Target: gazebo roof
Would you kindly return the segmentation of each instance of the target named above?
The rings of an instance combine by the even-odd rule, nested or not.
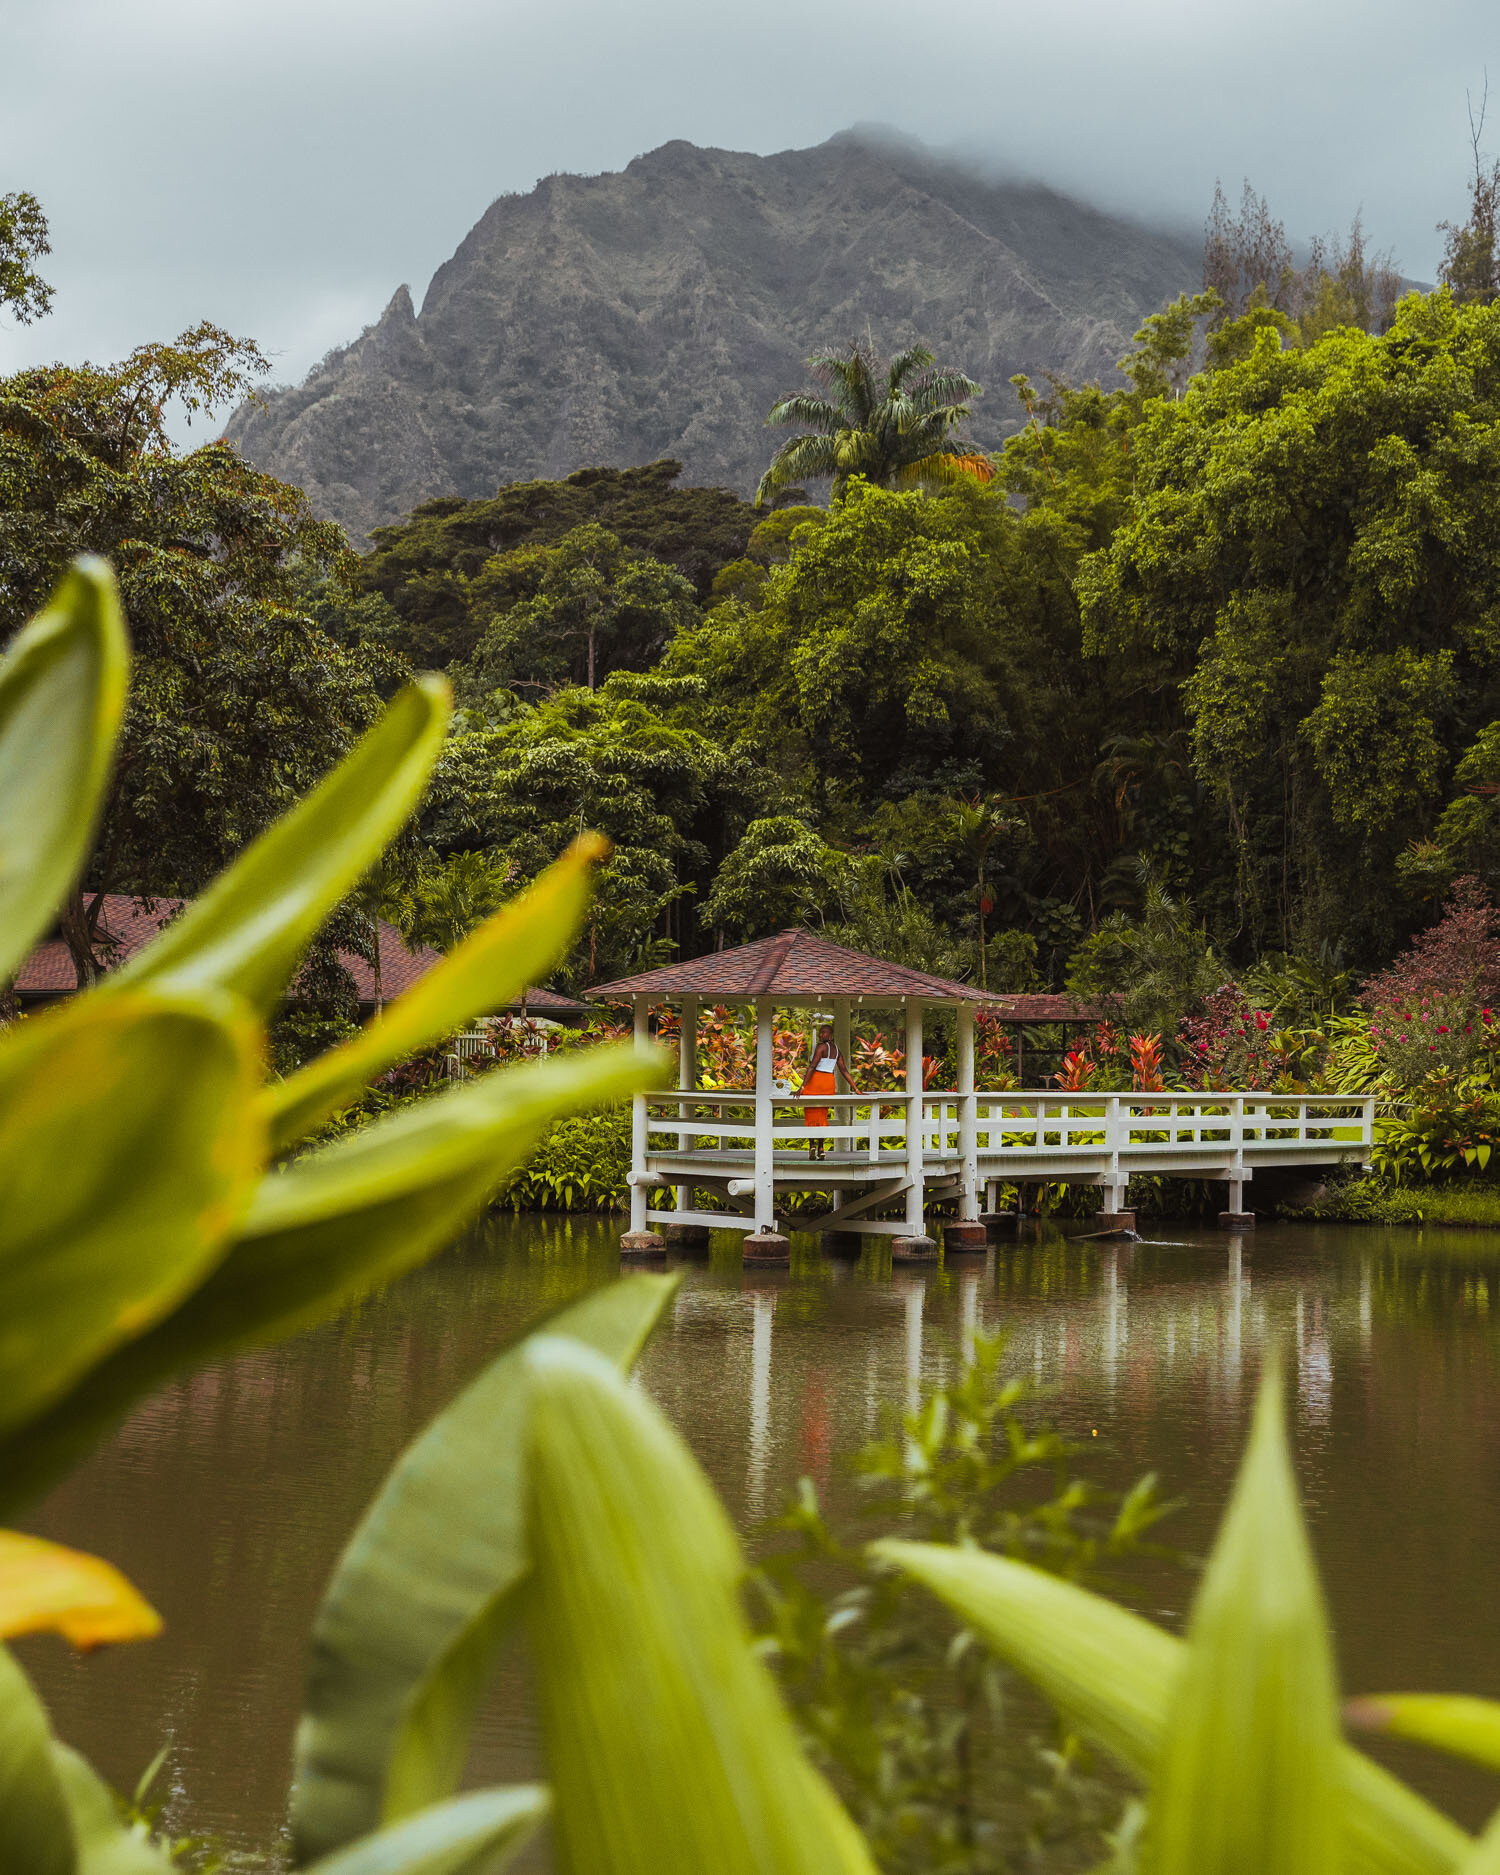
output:
[[[767,938],[601,985],[587,992],[592,999],[608,1002],[643,996],[664,1001],[691,996],[710,1001],[742,1001],[764,996],[783,1003],[824,1002],[836,997],[890,1003],[911,999],[934,1003],[977,1003],[984,1000],[974,987],[902,966],[830,942],[798,927]]]

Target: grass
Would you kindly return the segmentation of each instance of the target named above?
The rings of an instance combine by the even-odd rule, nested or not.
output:
[[[1452,1184],[1395,1185],[1376,1177],[1368,1177],[1331,1186],[1324,1196],[1309,1207],[1282,1207],[1279,1216],[1300,1221],[1347,1222],[1389,1225],[1428,1224],[1500,1229],[1500,1183],[1478,1179]]]

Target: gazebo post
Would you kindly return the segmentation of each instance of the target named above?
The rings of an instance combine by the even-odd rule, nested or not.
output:
[[[698,996],[688,995],[682,999],[679,1035],[679,1091],[691,1091],[696,1089]],[[663,1234],[667,1242],[676,1248],[707,1249],[709,1242],[709,1231],[706,1226],[682,1223],[668,1224]],[[678,1214],[692,1210],[694,1186],[680,1183],[675,1188]],[[678,1118],[685,1121],[687,1115],[687,1103],[679,1103]]]
[[[621,1253],[626,1256],[656,1256],[664,1250],[664,1238],[648,1228],[647,1213],[649,1194],[647,1179],[647,1151],[648,1127],[646,1094],[637,1092],[632,1101],[632,1162],[630,1192],[630,1229],[621,1239]],[[633,1036],[637,1049],[644,1049],[649,1041],[649,1005],[645,996],[632,996]]]
[[[965,1003],[957,1009],[957,1069],[961,1171],[958,1221],[944,1228],[944,1248],[950,1252],[982,1252],[988,1243],[988,1231],[979,1218],[979,1180],[977,1156],[977,1096],[975,1090],[975,1006]]]
[[[936,1242],[925,1234],[924,1171],[925,1145],[923,1066],[923,1006],[920,998],[907,996],[902,999],[906,1064],[906,1234],[893,1238],[892,1257],[899,1260],[926,1259],[936,1254]]]
[[[774,1097],[774,1005],[770,997],[757,997],[754,1002],[756,1025],[756,1070],[754,1112],[754,1211],[755,1231],[744,1236],[744,1254],[747,1260],[766,1262],[789,1262],[789,1239],[777,1231],[775,1214],[773,1109]]]

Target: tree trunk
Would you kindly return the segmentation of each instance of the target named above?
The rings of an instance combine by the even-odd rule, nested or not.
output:
[[[587,686],[591,692],[596,688],[596,634],[594,628],[591,624],[587,634],[588,652]]]
[[[88,988],[97,981],[101,973],[93,946],[91,924],[84,902],[84,894],[81,888],[74,887],[65,898],[60,911],[60,928],[68,947],[75,971],[77,986],[80,990]]]

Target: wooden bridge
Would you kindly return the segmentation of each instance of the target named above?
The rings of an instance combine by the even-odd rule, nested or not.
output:
[[[668,1003],[680,1010],[679,1088],[636,1098],[633,1126],[631,1230],[621,1241],[626,1254],[652,1254],[664,1248],[663,1230],[700,1237],[710,1229],[742,1230],[748,1256],[785,1257],[788,1240],[778,1227],[777,1197],[812,1191],[830,1194],[830,1208],[798,1229],[891,1236],[895,1255],[936,1254],[925,1224],[927,1204],[951,1199],[958,1215],[943,1231],[950,1249],[983,1246],[1004,1185],[1061,1181],[1102,1188],[1101,1227],[1132,1226],[1126,1195],[1131,1175],[1151,1173],[1220,1181],[1228,1188],[1221,1224],[1241,1229],[1253,1223],[1244,1194],[1258,1169],[1325,1166],[1368,1159],[1374,1133],[1371,1096],[1230,1092],[1077,1093],[1060,1091],[983,1092],[974,1087],[974,1015],[982,1001],[972,988],[885,963],[798,931],[603,987],[596,997],[632,1003],[637,1036],[648,1035],[650,1008]],[[772,1074],[773,1011],[790,1004],[829,1010],[840,1049],[847,1060],[851,1011],[866,1004],[900,1007],[905,1033],[905,1088],[797,1098],[778,1089]],[[756,1084],[752,1091],[696,1087],[699,1003],[752,1002],[756,1020]],[[942,1092],[921,1086],[923,1010],[936,1004],[956,1015],[957,1088]],[[803,1119],[807,1107],[827,1110],[829,1125],[811,1130]],[[649,1196],[662,1187],[673,1188],[675,1207],[654,1208]]]

